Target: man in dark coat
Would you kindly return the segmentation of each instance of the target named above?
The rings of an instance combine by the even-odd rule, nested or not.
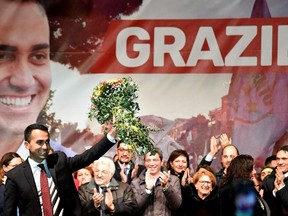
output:
[[[264,187],[264,198],[268,204],[271,210],[271,216],[288,216],[288,146],[283,146],[278,149],[276,156],[277,166],[275,172],[271,173],[271,174],[266,176],[264,180],[263,189]]]
[[[32,124],[27,127],[24,132],[25,146],[29,151],[30,156],[27,160],[7,173],[7,177],[5,193],[4,212],[4,216],[17,215],[17,205],[21,216],[41,216],[43,213],[43,199],[40,183],[41,169],[38,165],[44,165],[44,169],[46,173],[50,189],[51,202],[54,208],[52,213],[53,215],[76,216],[82,215],[82,209],[78,194],[76,190],[72,175],[72,173],[82,168],[87,166],[107,152],[116,142],[114,138],[116,134],[114,129],[111,130],[109,134],[93,147],[81,154],[73,157],[68,157],[62,152],[57,152],[49,154],[50,147],[49,143],[50,139],[49,135],[48,128],[40,124]],[[52,197],[51,191],[53,191],[53,195]]]
[[[135,164],[132,160],[133,155],[132,151],[128,148],[128,145],[121,140],[119,140],[117,144],[117,148],[116,153],[118,159],[116,160],[115,165],[116,169],[114,174],[114,178],[118,181],[121,181],[125,183],[131,184],[131,181],[135,178],[139,176],[141,172],[145,169],[145,166],[139,164]]]
[[[101,157],[99,160],[95,161],[93,165],[94,177],[91,182],[80,186],[78,191],[82,206],[83,206],[84,212],[83,216],[106,216],[114,214],[120,216],[133,216],[136,212],[136,203],[133,192],[130,186],[126,183],[120,182],[114,179],[113,176],[115,169],[114,163],[112,159],[105,157]]]

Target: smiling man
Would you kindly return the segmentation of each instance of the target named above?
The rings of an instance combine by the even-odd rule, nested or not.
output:
[[[276,167],[276,171],[265,177],[264,182],[264,198],[267,202],[271,210],[271,216],[281,216],[288,215],[288,146],[282,146],[277,150],[276,157],[277,166]]]
[[[115,171],[115,168],[113,160],[107,157],[102,157],[93,163],[93,167],[94,175],[94,179],[87,184],[80,185],[78,193],[84,210],[83,216],[106,216],[114,214],[120,216],[131,216],[136,214],[136,205],[133,192],[130,186],[126,183],[120,182],[113,178],[113,175]]]
[[[116,152],[118,159],[115,163],[115,167],[116,169],[114,174],[114,178],[119,181],[121,181],[130,184],[132,180],[140,175],[140,173],[146,168],[142,165],[138,164],[136,164],[132,161],[133,153],[128,147],[128,145],[121,140],[119,140],[117,144],[117,148]]]
[[[11,151],[17,151],[24,159],[27,155],[23,143],[23,132],[26,126],[35,122],[40,112],[44,107],[49,96],[51,81],[50,60],[49,29],[48,20],[44,8],[35,0],[24,0],[20,1],[12,0],[0,0],[0,94],[0,135],[1,141],[0,150],[1,154]],[[56,147],[55,143],[51,142],[52,147],[56,150],[66,151],[63,146]]]
[[[107,152],[116,142],[115,140],[116,132],[114,128],[99,142],[91,148],[80,154],[73,157],[68,157],[62,152],[56,152],[49,155],[50,139],[50,135],[46,126],[39,124],[32,124],[27,127],[24,132],[25,146],[29,151],[29,158],[24,162],[7,173],[7,179],[5,187],[4,216],[17,215],[17,208],[19,209],[19,213],[24,216],[39,215],[53,215],[74,216],[82,215],[82,209],[79,197],[75,187],[72,175],[73,172],[87,166]],[[43,190],[42,183],[44,177],[49,187],[49,192]],[[46,176],[43,177],[44,172]]]
[[[134,192],[140,216],[152,216],[157,215],[170,216],[172,210],[176,210],[181,206],[182,200],[180,184],[178,177],[171,175],[169,171],[167,172],[162,170],[163,160],[163,155],[161,150],[157,148],[154,152],[147,152],[144,157],[146,170],[141,173],[139,177],[134,179],[131,184],[133,192]]]
[[[0,97],[0,133],[1,141],[0,152],[14,151],[17,150],[23,138],[23,131],[28,124],[36,121],[38,115],[48,99],[51,82],[51,75],[49,61],[49,30],[48,21],[44,10],[39,5],[29,2],[22,3],[18,1],[13,1],[1,0],[0,3]]]

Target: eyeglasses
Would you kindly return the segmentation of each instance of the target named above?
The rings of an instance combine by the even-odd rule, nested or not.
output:
[[[125,152],[131,153],[131,150],[129,149],[119,148],[117,149],[121,152],[127,151]]]
[[[213,182],[205,181],[198,181],[200,184],[205,185],[203,184],[211,185],[212,183]]]

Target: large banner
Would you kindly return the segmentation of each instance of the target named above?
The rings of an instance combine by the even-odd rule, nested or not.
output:
[[[91,104],[90,99],[94,87],[104,80],[126,77],[131,77],[139,86],[139,95],[138,100],[140,107],[139,116],[146,125],[160,128],[160,131],[151,133],[156,146],[162,148],[166,160],[173,149],[186,149],[190,156],[190,165],[195,169],[200,160],[209,152],[210,136],[227,133],[242,154],[250,154],[255,158],[257,167],[261,167],[265,158],[271,155],[279,146],[288,144],[288,13],[288,2],[284,0],[237,0],[233,1],[221,0],[124,0],[54,1],[47,2],[46,11],[49,20],[50,36],[51,73],[50,94],[45,96],[48,100],[44,108],[40,106],[41,110],[33,109],[33,102],[38,96],[20,96],[15,93],[1,93],[1,135],[5,136],[1,149],[1,154],[8,151],[17,151],[25,158],[29,152],[23,147],[23,131],[26,125],[35,121],[44,122],[50,126],[54,150],[61,150],[70,155],[82,152],[97,142],[103,135],[103,128],[96,120],[90,121],[87,116]],[[1,32],[10,32],[1,27],[2,22],[16,23],[21,9],[9,15],[11,11],[8,7],[0,16],[4,21],[0,22]],[[18,24],[19,33],[24,34],[24,24]],[[108,155],[113,156],[116,150],[112,148]],[[4,36],[0,36],[0,49],[4,40]],[[219,169],[220,163],[214,162],[214,168]],[[7,134],[12,134],[13,142],[7,138]],[[35,117],[27,118],[27,112]]]

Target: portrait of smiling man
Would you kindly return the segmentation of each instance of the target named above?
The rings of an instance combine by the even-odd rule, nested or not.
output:
[[[35,122],[40,112],[44,107],[49,96],[51,81],[50,60],[49,29],[48,20],[44,8],[37,1],[29,0],[16,1],[0,0],[0,94],[0,135],[1,139],[0,152],[3,154],[9,151],[18,151],[24,159],[27,155],[22,154],[25,150],[23,143],[23,132],[26,126]],[[65,150],[64,146],[54,150]],[[55,148],[55,143],[51,142],[52,148]]]

